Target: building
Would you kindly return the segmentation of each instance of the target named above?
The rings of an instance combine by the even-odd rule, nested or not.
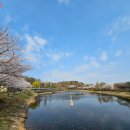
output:
[[[95,87],[95,85],[88,85],[90,86],[86,86],[82,89],[94,89]]]
[[[68,88],[71,89],[77,88],[77,86],[75,85],[68,85]]]

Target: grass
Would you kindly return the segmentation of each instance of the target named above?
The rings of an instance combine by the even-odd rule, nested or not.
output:
[[[46,92],[40,93],[36,93],[30,90],[29,91],[16,94],[8,95],[8,93],[0,93],[0,130],[23,130],[24,126],[24,122],[26,117],[27,109],[30,104],[35,103],[35,101],[34,97],[39,96],[37,95],[50,94],[53,92]],[[22,126],[19,126],[20,125]]]
[[[104,91],[90,90],[85,90],[88,92],[92,93],[103,94],[107,95],[116,96],[129,99],[130,101],[130,92],[126,92],[116,91]]]
[[[27,107],[27,101],[36,95],[31,91],[26,91],[28,92],[23,92],[18,94],[10,95],[10,96],[6,93],[0,93],[0,130],[17,130],[17,128],[14,124],[13,127],[14,128],[10,128],[12,127],[12,123],[13,125],[18,117],[19,118],[21,113],[25,111],[26,111]]]

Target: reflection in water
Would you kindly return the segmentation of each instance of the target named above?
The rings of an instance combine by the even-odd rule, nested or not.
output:
[[[29,107],[34,110],[35,109],[40,106],[40,100],[35,101],[37,102],[32,103]]]
[[[66,92],[62,93],[46,95],[40,96],[37,100],[37,102],[31,105],[27,115],[29,115],[27,120],[26,123],[27,130],[129,130],[130,128],[130,102],[121,98],[116,97],[112,96],[96,94],[88,94],[76,91],[69,91],[71,92]]]
[[[72,106],[74,106],[74,102],[71,94],[70,96],[69,105]]]
[[[48,105],[47,104],[47,99],[46,94],[43,99],[44,99],[44,106]]]
[[[99,94],[98,96],[97,94],[97,98],[100,103],[105,103],[112,102],[116,102],[120,104],[121,105],[122,105],[126,106],[130,108],[130,104],[129,100],[118,97],[113,96],[103,95]]]
[[[104,102],[108,103],[106,102],[112,102],[116,100],[116,97],[105,95],[103,95],[99,94],[98,96],[97,94],[97,98],[100,103],[106,103]]]
[[[122,98],[117,98],[117,102],[121,105],[126,106],[130,108],[130,104],[129,100],[123,99],[122,101]]]

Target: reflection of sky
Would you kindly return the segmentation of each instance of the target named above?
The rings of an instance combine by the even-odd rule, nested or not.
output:
[[[27,122],[28,126],[32,125],[34,127],[29,129],[30,130],[42,129],[51,130],[70,130],[74,129],[77,130],[92,129],[96,130],[97,128],[100,130],[116,130],[114,129],[129,130],[130,128],[129,124],[130,122],[130,111],[129,107],[128,107],[130,103],[119,98],[108,96],[99,95],[83,94],[75,92],[70,92],[66,93],[62,93],[50,95],[43,96],[39,99],[41,100],[40,105],[34,110],[29,109],[29,119],[28,117],[26,124]],[[40,125],[35,125],[38,124]]]
[[[41,96],[40,99],[42,103],[40,104],[43,105],[45,108],[47,105],[51,105],[51,103],[53,103],[59,105],[57,104],[61,105],[59,103],[63,102],[62,106],[64,106],[64,107],[68,104],[70,106],[74,106],[76,102],[77,106],[79,104],[84,104],[86,103],[90,105],[90,104],[93,105],[97,105],[95,104],[100,105],[98,104],[107,105],[111,105],[112,107],[113,103],[118,106],[118,104],[128,106],[130,109],[130,103],[127,101],[117,97],[105,95],[97,94],[87,94],[79,92],[73,91],[75,92],[71,91],[73,92],[69,91],[71,92],[66,92],[62,93],[46,95]]]

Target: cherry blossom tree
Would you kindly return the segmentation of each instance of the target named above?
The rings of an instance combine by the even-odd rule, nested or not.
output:
[[[23,81],[23,77],[23,73],[30,69],[30,66],[24,64],[25,59],[22,58],[22,50],[19,45],[19,41],[18,38],[15,38],[11,36],[7,28],[3,29],[1,27],[0,32],[0,84],[8,85],[6,86],[8,87],[12,86],[12,84],[16,83],[14,86],[13,84],[14,88],[17,84],[17,82]],[[21,78],[22,80],[20,80]]]

